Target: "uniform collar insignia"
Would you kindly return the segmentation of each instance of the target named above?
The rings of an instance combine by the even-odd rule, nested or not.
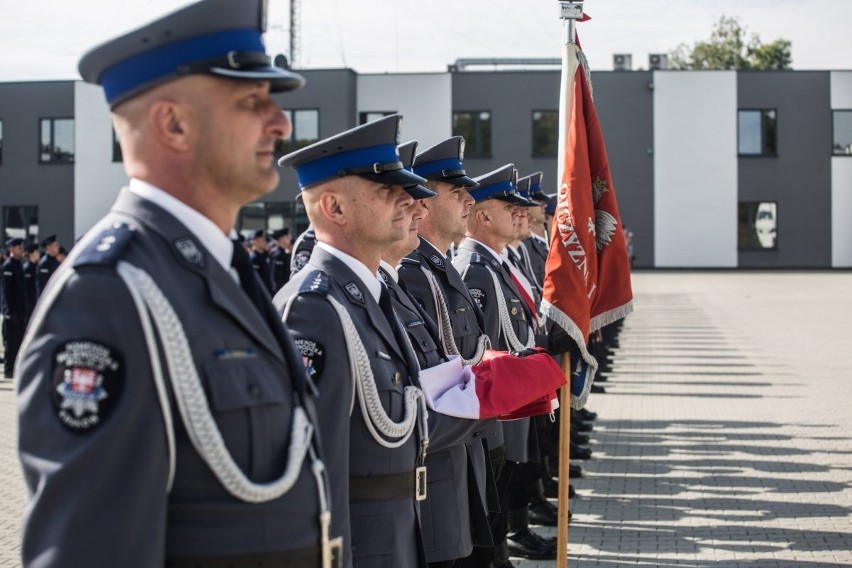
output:
[[[205,258],[203,253],[199,248],[191,237],[184,237],[175,241],[175,246],[184,260],[193,266],[199,269],[204,269],[205,263]]]
[[[365,302],[363,293],[355,282],[351,282],[345,285],[345,289],[350,296],[355,300],[362,304],[366,303]]]
[[[443,268],[444,264],[443,260],[436,254],[433,254],[429,256],[429,260],[438,267]]]

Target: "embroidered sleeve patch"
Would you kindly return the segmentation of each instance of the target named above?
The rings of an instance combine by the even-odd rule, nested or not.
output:
[[[299,250],[295,255],[293,261],[293,265],[297,270],[301,270],[307,264],[310,259],[312,251],[306,250]]]
[[[303,362],[307,375],[312,381],[316,382],[319,374],[321,375],[324,367],[325,357],[325,348],[317,342],[309,339],[298,338],[294,340],[302,356]]]
[[[116,406],[124,386],[125,372],[122,355],[106,345],[86,340],[73,340],[60,345],[52,359],[52,387],[50,395],[58,418],[65,427],[75,433],[84,433],[94,430],[108,419]]]
[[[481,289],[477,288],[469,288],[469,292],[471,297],[479,308],[483,310],[486,300],[486,296],[485,292]]]

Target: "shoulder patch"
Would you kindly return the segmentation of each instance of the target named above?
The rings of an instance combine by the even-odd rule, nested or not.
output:
[[[89,243],[85,249],[77,256],[74,263],[74,267],[87,266],[97,266],[114,267],[120,258],[123,252],[132,239],[135,230],[125,223],[117,223],[103,231]],[[50,270],[42,265],[39,270],[46,273]]]
[[[478,288],[468,288],[471,297],[474,301],[478,308],[482,309],[487,299],[485,293],[482,289]]]
[[[322,375],[325,359],[325,347],[321,344],[311,339],[303,338],[296,338],[294,341],[302,357],[302,361],[309,379],[316,383],[318,376]]]
[[[83,339],[67,341],[58,347],[51,362],[52,387],[50,394],[57,418],[70,431],[81,434],[94,430],[108,419],[117,405],[124,387],[125,375],[124,360],[122,354],[102,343]]]
[[[303,281],[298,292],[299,294],[306,293],[311,293],[323,297],[327,296],[330,285],[330,281],[328,275],[324,272],[320,270],[313,270]]]
[[[311,256],[312,250],[307,250],[303,249],[296,252],[293,257],[291,263],[293,269],[297,271],[302,269],[309,261]]]

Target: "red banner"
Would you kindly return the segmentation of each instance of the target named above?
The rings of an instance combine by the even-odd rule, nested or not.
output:
[[[576,44],[566,44],[564,48],[560,105],[560,147],[558,199],[551,234],[551,244],[546,266],[542,310],[547,318],[565,331],[575,343],[584,361],[589,367],[582,385],[578,388],[572,387],[572,407],[583,408],[598,364],[586,349],[590,333],[629,314],[632,310],[632,293],[628,255],[601,129],[594,106],[584,57]]]

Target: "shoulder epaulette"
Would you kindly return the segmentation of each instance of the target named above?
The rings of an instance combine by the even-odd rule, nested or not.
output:
[[[400,266],[406,265],[409,266],[418,267],[422,264],[418,260],[411,258],[407,257],[403,257],[400,261]]]
[[[330,286],[330,280],[327,274],[320,270],[314,270],[307,275],[303,281],[299,289],[298,294],[308,293],[315,294],[322,297],[327,297]]]
[[[104,230],[93,239],[87,245],[77,256],[74,262],[74,267],[93,266],[114,267],[133,238],[134,230],[125,223],[118,223]]]
[[[476,252],[472,252],[470,256],[470,263],[483,264],[487,264],[486,260],[485,260],[481,254]]]

